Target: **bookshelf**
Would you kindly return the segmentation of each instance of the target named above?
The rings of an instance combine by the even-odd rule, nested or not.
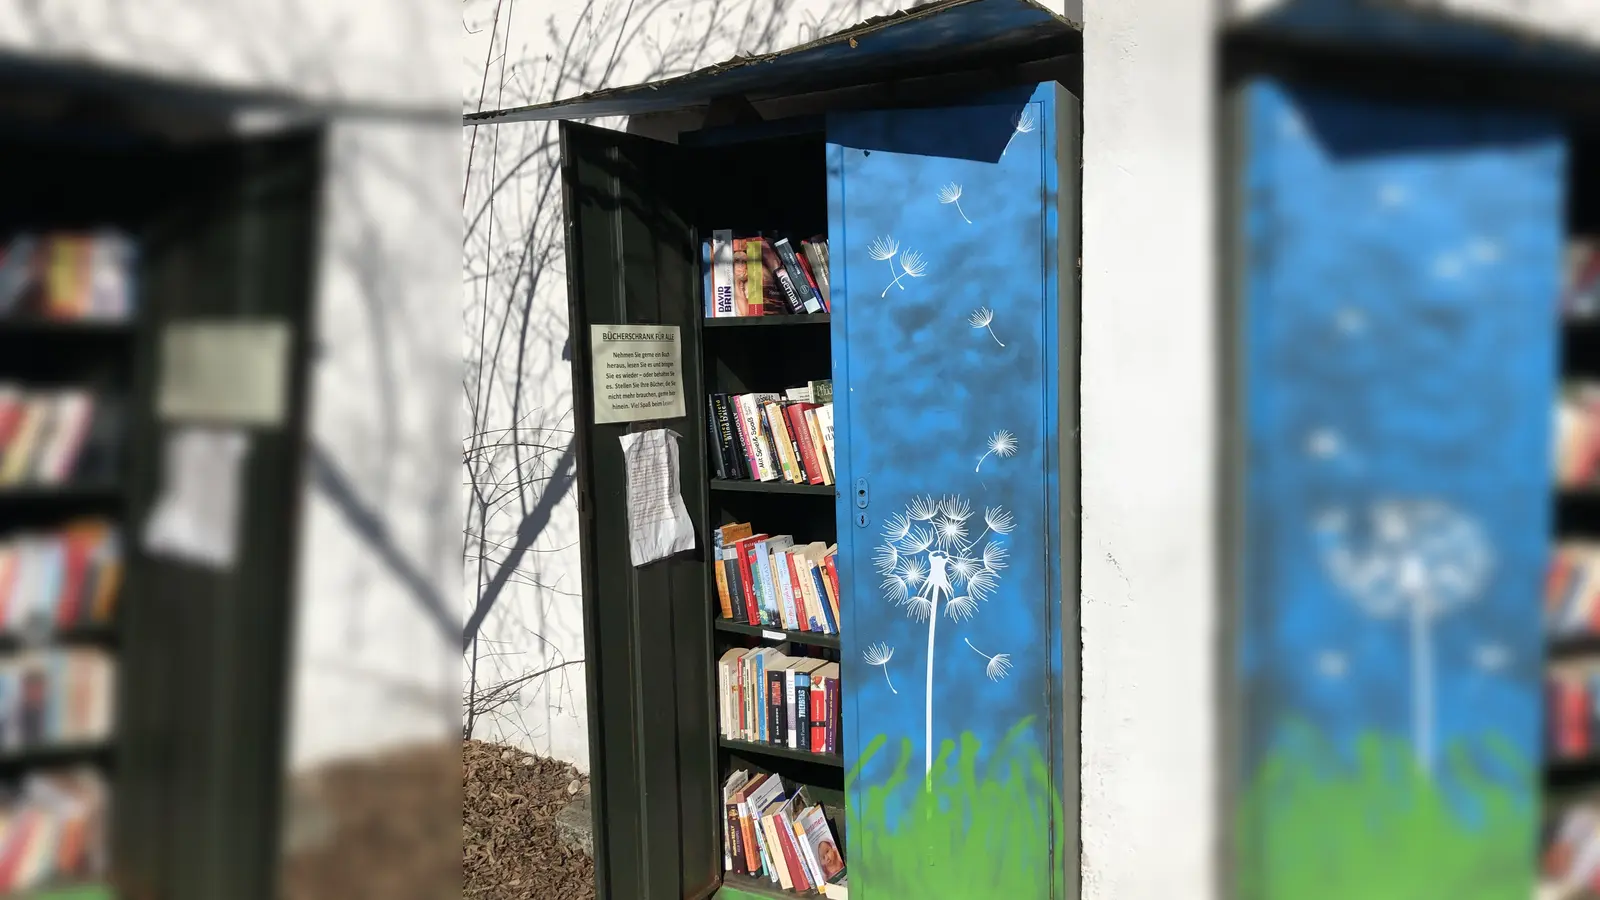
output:
[[[118,756],[115,735],[119,624],[125,588],[128,475],[132,450],[126,414],[140,362],[134,244],[125,232],[44,230],[7,234],[1,263],[7,288],[0,296],[0,619],[0,783],[6,786],[6,804],[15,811],[30,810],[66,827],[84,829],[84,851],[31,874],[12,873],[3,888],[49,896],[59,886],[90,888],[108,879],[111,842],[106,804],[113,803]],[[5,840],[21,840],[19,819],[12,819]]]
[[[842,112],[822,119],[685,133],[676,145],[566,122],[561,131],[568,259],[597,868],[600,896],[808,897],[734,863],[723,788],[735,773],[781,778],[786,799],[804,792],[843,844],[847,886],[898,881],[935,898],[959,882],[924,886],[901,849],[932,837],[914,830],[954,827],[952,809],[969,818],[947,874],[1005,853],[1022,862],[989,887],[1012,896],[1044,895],[1075,844],[1074,793],[1076,642],[1061,639],[1075,628],[1076,502],[1075,421],[1077,280],[1059,261],[1077,256],[1077,104],[1066,88],[1046,82],[916,109]],[[709,242],[723,229],[732,237],[826,238],[831,299],[826,313],[718,316]],[[749,737],[750,718],[728,732],[727,664],[764,651],[838,670],[834,753]],[[834,445],[826,484],[746,477],[725,454],[727,422],[750,435],[752,413],[725,399],[772,393],[802,405],[830,382]],[[677,327],[684,416],[596,422],[605,400],[595,362],[598,335],[640,325]],[[631,564],[625,437],[663,427],[677,435],[679,494],[697,536],[695,549],[637,566]],[[721,604],[744,542],[766,535],[776,577],[804,580],[801,548],[832,548],[839,611],[834,627],[810,627]],[[999,835],[1021,808],[1033,818],[1018,838]],[[644,841],[655,828],[676,831],[676,848]],[[750,190],[705,190],[720,183],[761,186]]]
[[[32,395],[82,389],[95,399],[90,431],[77,464],[43,476],[0,477],[0,557],[22,537],[47,538],[73,523],[92,519],[116,530],[123,570],[107,615],[86,619],[58,614],[51,628],[36,628],[14,618],[20,589],[0,571],[0,793],[42,773],[88,771],[103,776],[105,851],[94,867],[38,878],[19,896],[259,900],[276,894],[279,783],[283,775],[284,694],[304,447],[305,328],[315,281],[322,132],[310,126],[242,140],[203,110],[224,111],[230,104],[213,96],[177,118],[149,110],[148,104],[200,99],[187,91],[88,101],[46,70],[18,89],[59,98],[80,111],[70,123],[37,121],[18,108],[0,117],[0,159],[27,173],[0,204],[0,383]],[[196,319],[212,322],[279,320],[292,328],[285,417],[279,424],[252,428],[238,556],[232,569],[208,569],[174,557],[146,554],[137,539],[165,479],[160,448],[170,429],[189,423],[156,416],[163,331],[171,324]],[[12,237],[113,233],[132,242],[132,307],[126,314],[90,318],[35,302],[14,303],[20,255]],[[28,727],[7,715],[8,676],[25,660],[54,652],[100,652],[114,662],[109,728],[45,740],[6,741],[7,730]],[[99,255],[92,252],[44,269],[50,280]],[[0,420],[18,392],[0,388]],[[28,596],[65,596],[29,582]],[[182,120],[182,136],[163,130]],[[11,440],[0,433],[0,460]]]

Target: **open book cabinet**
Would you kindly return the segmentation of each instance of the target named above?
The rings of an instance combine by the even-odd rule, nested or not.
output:
[[[562,124],[597,865],[601,898],[790,896],[815,886],[762,851],[799,852],[788,868],[816,872],[827,849],[769,831],[742,863],[729,819],[730,777],[778,778],[796,816],[817,808],[843,848],[847,889],[869,897],[1062,896],[1075,855],[1076,730],[1076,655],[1075,590],[1078,99],[1053,81],[907,109],[853,111],[682,134],[676,144],[572,123]],[[822,313],[787,313],[782,294],[760,315],[720,315],[706,244],[761,235],[795,249],[822,246]],[[683,415],[618,422],[596,363],[598,340],[627,326],[676,326]],[[631,560],[627,436],[659,429],[677,436],[677,488],[695,533],[694,549],[635,566]],[[738,662],[753,652],[812,690],[811,735],[761,734],[765,711],[738,700]],[[764,480],[756,443],[791,444]],[[753,543],[743,569],[725,567],[723,548]],[[832,442],[813,424],[831,389]],[[738,397],[758,396],[741,421]]]

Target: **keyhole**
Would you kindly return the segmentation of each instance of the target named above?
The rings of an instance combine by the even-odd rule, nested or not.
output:
[[[859,512],[857,518],[856,524],[857,522],[858,527],[866,527],[868,523],[868,518],[866,512]]]

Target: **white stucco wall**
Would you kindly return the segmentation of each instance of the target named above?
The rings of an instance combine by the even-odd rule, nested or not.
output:
[[[1214,288],[1212,130],[1214,92],[1211,5],[1187,0],[1150,0],[1140,3],[1091,3],[1086,10],[1084,68],[1082,351],[1082,895],[1090,900],[1208,900],[1215,892],[1215,636],[1218,625],[1215,579],[1216,370]]]
[[[315,99],[386,110],[335,119],[330,138],[311,395],[310,458],[301,526],[291,722],[291,764],[297,768],[422,740],[450,740],[459,726],[459,671],[454,622],[441,625],[422,611],[429,594],[447,617],[459,621],[460,537],[460,308],[451,281],[459,261],[459,178],[456,109],[458,4],[444,0],[41,0],[0,4],[0,46],[9,52],[44,53],[235,86],[286,90]],[[397,110],[412,117],[402,124],[385,117]]]

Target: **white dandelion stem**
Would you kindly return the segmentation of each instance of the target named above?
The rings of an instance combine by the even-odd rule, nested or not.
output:
[[[1002,349],[1005,345],[995,334],[992,329],[992,325],[986,325],[985,327],[995,341]]]
[[[953,202],[958,211],[962,216],[963,219],[969,224],[973,224],[971,220],[966,215],[959,202],[959,198]]]
[[[974,472],[978,472],[981,468],[982,463],[986,460],[988,456],[995,452],[993,448],[991,448],[984,453],[979,459]]]
[[[880,295],[880,297],[886,297],[888,290],[893,287],[900,286],[903,291],[905,286],[900,285],[901,274],[897,274],[893,257],[890,257],[887,261],[891,269],[891,273],[893,279]]]
[[[886,682],[890,688],[892,693],[897,695],[897,691],[893,685],[887,670],[887,664],[880,666],[886,679]]]
[[[935,636],[938,617],[939,590],[935,585],[931,591],[932,608],[929,617],[925,695],[925,774],[926,788],[931,791],[931,768],[933,757],[933,691]]]

